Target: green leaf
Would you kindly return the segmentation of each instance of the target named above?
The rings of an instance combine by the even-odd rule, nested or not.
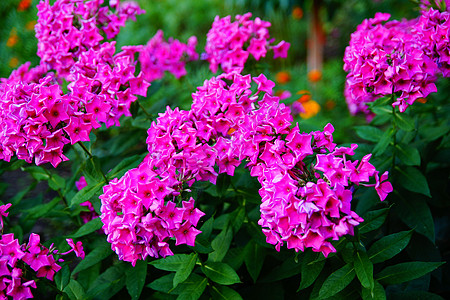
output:
[[[65,187],[65,179],[60,176],[56,174],[52,174],[49,181],[48,182],[50,188],[54,190],[63,190]]]
[[[241,227],[245,219],[245,208],[244,206],[240,206],[234,211],[230,214],[230,223],[233,230],[234,234],[238,234],[237,233]]]
[[[242,300],[242,298],[239,293],[232,289],[226,286],[217,285],[219,286],[214,285],[213,287],[212,285],[211,293],[212,299],[234,300]]]
[[[65,287],[69,284],[70,278],[70,270],[68,266],[66,265],[62,267],[61,270],[57,272],[54,278],[55,283],[57,288],[61,291],[63,291]]]
[[[113,253],[111,249],[111,244],[105,241],[102,243],[89,253],[88,253],[85,257],[75,268],[72,273],[74,274],[88,268],[101,261]]]
[[[358,250],[359,251],[355,251],[353,258],[353,263],[356,274],[363,287],[368,289],[373,290],[374,286],[373,271],[373,265],[368,256],[366,252]]]
[[[207,285],[208,280],[205,277],[192,273],[183,283],[179,284],[177,288],[173,290],[173,294],[178,294],[177,300],[196,300],[200,298]]]
[[[358,136],[366,140],[374,142],[378,142],[381,138],[383,134],[383,131],[376,127],[365,125],[367,126],[357,126],[355,127],[356,133]]]
[[[172,256],[168,256],[151,262],[149,263],[158,269],[168,271],[176,271],[178,270],[192,260],[192,259],[191,255],[183,254],[176,254]]]
[[[137,167],[140,163],[145,158],[146,154],[145,152],[144,154],[136,155],[127,158],[123,160],[117,165],[106,175],[109,180],[120,177],[124,175],[126,171]]]
[[[384,289],[382,285],[376,280],[374,282],[374,286],[373,290],[368,289],[364,288],[362,290],[362,296],[363,300],[386,300],[386,294]]]
[[[28,213],[27,218],[28,219],[38,219],[42,217],[48,213],[57,205],[58,205],[61,200],[59,197],[55,197],[53,200],[47,203],[36,206],[26,211]]]
[[[88,184],[92,182],[97,182],[104,181],[100,164],[100,159],[96,156],[94,156],[85,161],[85,162],[82,167],[82,171],[88,183]]]
[[[377,229],[382,226],[383,222],[384,223],[389,211],[389,208],[384,208],[379,210],[371,211],[366,213],[363,218],[364,222],[358,226],[358,229],[359,233],[363,234]]]
[[[420,166],[421,159],[420,158],[420,154],[417,148],[404,144],[397,144],[396,147],[398,151],[397,152],[398,157],[403,163],[403,164],[411,166]]]
[[[208,261],[218,262],[222,261],[222,260],[226,254],[230,246],[233,236],[233,231],[227,225],[216,237],[212,242],[211,245],[214,250],[213,252],[208,255]]]
[[[217,283],[224,285],[229,285],[240,282],[239,276],[237,274],[229,265],[223,263],[210,261],[205,263],[202,267],[203,272],[208,278]]]
[[[186,260],[184,264],[180,265],[180,266],[176,271],[175,278],[174,276],[173,283],[173,287],[175,287],[180,283],[185,281],[192,272],[193,269],[197,261],[197,254],[192,253],[188,256],[188,260]]]
[[[167,275],[166,275],[159,278],[147,285],[147,287],[160,292],[169,293],[173,288],[173,279],[175,275],[176,274],[172,273]]]
[[[412,235],[412,231],[404,231],[392,234],[384,237],[374,243],[371,247],[367,253],[370,259],[373,263],[377,263],[382,262],[391,258],[396,255],[404,249],[408,244]]]
[[[81,226],[75,233],[69,236],[71,238],[78,238],[89,234],[93,232],[102,228],[103,224],[100,218],[95,218]]]
[[[70,299],[78,300],[79,299],[86,299],[84,288],[74,279],[70,279],[70,280],[69,284],[65,287],[63,291],[68,295]]]
[[[432,242],[434,243],[435,239],[434,221],[429,207],[427,204],[425,197],[418,195],[415,197],[409,197],[406,199],[401,195],[397,195],[396,203],[397,205],[393,207],[395,211],[402,221],[412,229],[428,238]]]
[[[141,293],[144,286],[147,274],[147,267],[148,265],[146,261],[141,260],[137,260],[135,266],[129,266],[125,273],[126,277],[126,287],[128,292],[132,299],[139,299]]]
[[[379,282],[385,285],[397,284],[412,280],[420,277],[436,269],[440,266],[444,264],[444,262],[406,262],[387,267],[375,276]]]
[[[395,116],[395,118],[397,126],[403,130],[408,131],[413,131],[415,128],[414,120],[408,115],[404,113],[397,113],[393,116]]]
[[[43,167],[35,166],[31,166],[26,168],[22,167],[20,170],[28,172],[34,179],[38,181],[45,180],[49,180],[50,176]]]
[[[325,281],[320,289],[319,294],[319,299],[324,299],[332,296],[336,294],[345,288],[352,281],[355,276],[355,272],[351,264],[347,264],[331,274]]]
[[[409,291],[405,291],[398,293],[392,293],[391,295],[392,299],[399,300],[424,300],[422,299],[431,300],[444,300],[444,298],[436,294],[421,290],[413,290]]]
[[[248,271],[252,278],[255,283],[259,275],[263,265],[265,257],[265,248],[262,247],[257,244],[252,240],[246,245],[246,246],[244,250],[245,254],[245,256],[244,260]]]
[[[297,292],[310,286],[317,278],[320,274],[325,264],[325,260],[316,260],[319,254],[315,252],[309,251],[304,253],[305,255],[301,263],[301,280],[300,285]]]
[[[429,188],[428,183],[425,176],[416,168],[412,167],[407,167],[404,169],[397,167],[396,166],[396,170],[400,173],[400,179],[399,183],[406,189],[413,192],[420,193],[431,198],[431,196]]]
[[[394,128],[389,128],[389,129],[385,131],[374,148],[373,151],[374,156],[378,156],[385,152],[386,148],[387,148],[391,141],[392,137],[395,133],[393,129]]]
[[[93,283],[91,288],[87,291],[87,295],[89,298],[104,299],[108,299],[113,296],[123,288],[125,284],[124,276],[126,264],[122,262],[109,268],[98,277]]]
[[[281,265],[276,267],[266,276],[261,279],[260,282],[272,282],[291,277],[295,275],[300,273],[302,265],[294,260],[294,257],[289,257],[291,258],[286,259]]]
[[[216,188],[217,192],[220,197],[224,196],[231,182],[230,176],[224,173],[221,173],[217,178],[216,184]]]
[[[96,193],[100,191],[105,184],[103,181],[92,184],[90,184],[82,189],[82,190],[78,191],[71,200],[70,205],[72,207],[86,201],[89,201]]]

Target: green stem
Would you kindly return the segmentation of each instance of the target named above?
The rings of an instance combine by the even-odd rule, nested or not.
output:
[[[393,143],[392,168],[392,172],[395,168],[396,164],[397,140],[396,141],[397,129],[396,118],[397,118],[396,114],[396,110],[394,106],[393,106],[392,110],[393,114],[393,120],[392,124],[393,132]],[[392,103],[394,100],[394,94],[393,93],[391,97]]]
[[[79,141],[80,142],[77,142],[80,146],[85,152],[89,157],[89,158],[93,158],[93,156],[83,143]]]
[[[140,108],[149,119],[153,119],[152,115],[149,113],[147,111],[140,103],[138,100],[136,100]]]

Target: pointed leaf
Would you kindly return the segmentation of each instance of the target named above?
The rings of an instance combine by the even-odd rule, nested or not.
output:
[[[56,273],[54,279],[56,286],[60,291],[63,291],[65,287],[69,284],[70,278],[70,270],[68,266],[66,265],[62,267],[61,270]]]
[[[92,284],[91,288],[87,292],[87,298],[95,298],[108,299],[113,296],[123,288],[125,284],[125,280],[123,280],[125,275],[125,263],[120,263],[109,268],[98,277]]]
[[[214,250],[213,252],[208,255],[208,259],[209,261],[218,262],[222,261],[222,260],[226,254],[230,246],[233,236],[233,231],[227,225],[218,236],[212,241],[211,245]]]
[[[175,287],[180,283],[185,281],[189,276],[191,274],[194,267],[197,261],[197,254],[193,253],[189,255],[187,260],[181,265],[179,267],[176,271],[176,273],[173,280],[173,287]]]
[[[374,282],[374,286],[373,290],[368,289],[364,288],[362,290],[362,296],[363,300],[386,300],[386,294],[383,286],[376,280]]]
[[[389,128],[389,129],[385,131],[374,148],[373,151],[374,156],[378,156],[385,152],[386,149],[391,141],[394,132],[393,128]]]
[[[77,192],[71,200],[70,202],[70,206],[72,207],[86,201],[90,200],[96,193],[100,191],[105,184],[102,180],[101,182],[94,183],[87,186],[81,190]]]
[[[213,281],[220,284],[225,285],[229,285],[240,282],[239,276],[237,274],[229,265],[223,263],[217,262],[206,262],[206,264],[202,266],[202,270],[205,275]]]
[[[79,299],[86,299],[84,288],[74,279],[70,279],[70,281],[68,285],[64,288],[64,292],[68,295],[70,299],[78,300]]]
[[[147,272],[147,262],[141,260],[137,260],[135,266],[129,266],[125,273],[126,277],[126,287],[128,292],[132,299],[139,299],[140,296],[145,283]]]
[[[331,274],[324,282],[319,292],[319,298],[324,299],[332,296],[336,294],[345,288],[352,281],[355,276],[355,272],[351,264],[347,264]]]
[[[72,273],[74,274],[81,271],[86,269],[101,261],[113,253],[111,249],[111,244],[105,241],[95,248],[91,252],[87,254],[83,260],[76,266]]]
[[[366,213],[363,218],[364,222],[358,226],[358,229],[359,233],[363,234],[377,229],[382,226],[388,214],[389,210],[389,208],[378,209],[380,210],[371,211]]]
[[[172,273],[167,275],[166,275],[159,278],[155,280],[146,286],[147,287],[160,292],[169,293],[169,291],[173,290],[173,279],[175,275],[176,274]]]
[[[129,170],[137,167],[142,160],[144,159],[147,154],[145,152],[144,154],[136,155],[127,158],[123,160],[117,165],[106,175],[108,179],[112,180],[111,179],[123,176],[127,170]]]
[[[93,232],[102,228],[103,224],[100,218],[95,218],[81,226],[75,233],[69,236],[71,238],[78,238],[89,234]]]
[[[404,144],[397,144],[396,147],[398,151],[397,152],[398,157],[403,163],[403,164],[411,166],[420,166],[421,159],[420,158],[420,154],[417,148]]]
[[[255,283],[259,275],[263,265],[265,257],[265,248],[262,247],[258,245],[252,240],[247,244],[247,245],[244,250],[245,254],[245,256],[244,260],[248,271],[252,278]]]
[[[325,260],[317,260],[318,253],[310,251],[305,253],[305,255],[301,263],[301,282],[297,292],[310,286],[317,278],[320,274],[325,264]]]
[[[373,265],[368,256],[366,252],[358,250],[359,251],[355,251],[353,258],[353,262],[355,271],[357,276],[363,287],[368,289],[373,290],[374,286],[373,271]]]
[[[241,300],[243,299],[238,292],[226,286],[216,285],[214,285],[211,290],[211,293],[212,299],[231,300]]]
[[[428,183],[425,177],[417,168],[411,167],[407,167],[404,169],[397,167],[396,166],[396,170],[400,173],[400,184],[406,189],[410,191],[420,193],[426,196],[431,197],[429,188]]]
[[[412,280],[420,277],[426,274],[435,270],[440,266],[444,264],[444,262],[410,262],[402,263],[386,267],[386,268],[376,275],[377,280],[381,283],[385,285],[397,284]]]
[[[200,298],[204,291],[207,285],[208,280],[205,277],[192,273],[184,282],[179,284],[176,289],[173,290],[172,294],[178,294],[177,300],[196,300]]]
[[[290,258],[285,260],[281,265],[276,267],[266,276],[261,279],[260,282],[272,282],[291,277],[295,275],[300,273],[302,265],[294,260],[294,256]]]
[[[391,258],[396,255],[404,249],[408,244],[412,235],[412,231],[404,231],[392,234],[384,237],[377,241],[372,245],[367,253],[370,259],[373,263],[377,263],[382,262]]]
[[[355,127],[356,133],[358,136],[364,139],[369,141],[376,142],[380,140],[383,134],[383,131],[376,127],[372,126],[366,126],[357,126]]]
[[[413,131],[415,128],[414,120],[408,115],[404,113],[396,113],[395,116],[396,123],[400,129],[407,131]]]
[[[415,197],[409,197],[406,200],[401,194],[397,199],[397,204],[394,208],[396,213],[404,223],[417,232],[423,235],[429,239],[434,243],[435,239],[434,221],[429,207],[427,204],[425,197],[418,195]]]
[[[158,269],[168,271],[177,271],[181,267],[190,261],[193,258],[189,255],[185,254],[176,254],[172,256],[168,256],[151,262],[149,263]]]

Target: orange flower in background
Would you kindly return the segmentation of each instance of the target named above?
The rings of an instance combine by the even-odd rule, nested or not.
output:
[[[303,15],[303,11],[301,7],[297,6],[295,6],[292,11],[292,15],[294,19],[298,20],[302,19]]]
[[[299,114],[301,118],[307,119],[317,115],[321,108],[319,104],[311,98],[311,93],[307,90],[301,90],[296,93],[302,96],[296,101],[296,102],[300,104],[302,106],[302,110]]]
[[[18,66],[19,62],[18,58],[16,57],[12,57],[9,62],[9,66],[12,68],[14,68]]]
[[[275,78],[276,82],[280,84],[284,84],[290,81],[291,80],[291,76],[289,72],[285,71],[281,71],[277,73]]]
[[[297,94],[302,95],[297,101],[301,103],[307,102],[307,101],[311,100],[311,95],[309,91],[307,90],[301,90],[297,92]]]
[[[336,105],[336,103],[332,100],[327,100],[325,104],[325,108],[328,110],[332,110]]]
[[[427,101],[427,99],[422,97],[415,100],[421,103],[426,103]]]
[[[6,46],[8,47],[12,47],[17,44],[18,40],[18,37],[17,32],[15,28],[13,28],[10,33],[10,35],[7,41]]]
[[[32,21],[27,22],[25,26],[25,29],[30,31],[34,30],[34,28],[37,22],[34,20],[30,20]]]
[[[319,104],[315,101],[313,100],[309,100],[309,101],[302,103],[305,112],[300,114],[300,116],[305,119],[311,118],[311,117],[315,116],[319,112],[321,108]]]
[[[31,5],[31,0],[22,0],[19,4],[17,8],[17,11],[24,11],[28,9]]]
[[[314,69],[310,71],[309,70],[308,76],[307,74],[309,81],[310,81],[314,83],[320,81],[322,78],[322,72],[320,70]]]

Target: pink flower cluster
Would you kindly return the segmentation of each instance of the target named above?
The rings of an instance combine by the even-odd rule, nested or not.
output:
[[[437,64],[444,77],[450,77],[450,5],[450,1],[445,1],[448,2],[447,11],[441,12],[432,8],[427,11],[423,11],[421,15],[418,19],[412,30],[416,37],[422,44],[422,48],[426,55],[433,59]]]
[[[432,0],[434,1],[428,0],[420,0],[419,5],[419,6],[421,10],[426,11],[430,9],[430,8],[437,9],[441,9],[446,11],[450,11],[450,0]]]
[[[437,92],[435,84],[437,68],[436,62],[425,53],[419,36],[413,33],[413,29],[416,25],[417,20],[390,21],[382,24],[390,18],[390,14],[377,13],[374,18],[365,20],[357,27],[357,31],[351,35],[350,45],[346,49],[344,57],[344,70],[348,72],[345,91],[345,95],[350,111],[354,114],[360,111],[370,113],[364,103],[373,101],[378,98],[393,94],[397,96],[395,102],[391,105],[399,107],[400,112],[404,112],[408,106],[412,104],[419,98],[426,97],[432,92]]]
[[[110,7],[106,6],[101,6],[105,0],[91,0],[87,1],[79,0],[58,0],[51,6],[48,0],[42,1],[37,5],[38,11],[38,21],[35,28],[38,41],[38,49],[37,54],[41,59],[41,63],[47,64],[58,72],[58,76],[67,77],[70,73],[73,65],[83,53],[90,49],[98,50],[100,43],[104,39],[103,34],[108,39],[114,38],[119,32],[121,27],[125,26],[125,22],[129,19],[135,20],[135,16],[144,12],[134,1],[120,3],[120,0],[114,1],[110,1]]]
[[[129,171],[120,179],[115,179],[105,186],[102,201],[101,216],[108,239],[121,259],[134,262],[148,255],[157,257],[155,250],[149,251],[153,247],[163,256],[172,254],[163,238],[175,237],[177,245],[181,243],[194,244],[195,236],[199,231],[194,228],[202,212],[194,208],[194,199],[190,198],[189,211],[184,200],[182,209],[176,207],[175,201],[196,180],[215,182],[218,175],[213,166],[218,166],[218,171],[232,176],[236,167],[245,159],[252,176],[256,176],[261,184],[260,194],[262,198],[260,223],[267,238],[267,242],[275,245],[278,251],[285,241],[289,247],[297,251],[310,247],[327,255],[331,251],[336,251],[328,240],[353,232],[353,227],[363,221],[350,208],[353,187],[375,176],[375,187],[382,201],[392,189],[391,184],[386,181],[387,172],[378,180],[378,173],[369,162],[370,154],[360,162],[347,159],[358,145],[347,148],[335,148],[332,137],[333,127],[329,123],[323,132],[300,133],[298,125],[291,129],[292,119],[289,107],[279,103],[279,97],[272,96],[272,90],[275,84],[263,75],[254,78],[233,72],[206,81],[192,96],[194,100],[190,111],[166,110],[149,129],[147,141],[149,154],[139,167]],[[180,237],[179,225],[188,224],[185,236]],[[315,159],[317,163],[312,166],[303,162]],[[195,217],[195,222],[188,220],[187,211]],[[255,94],[251,90],[252,81],[257,85]]]
[[[15,153],[19,159],[23,159],[30,163],[34,160],[37,165],[49,162],[55,167],[62,161],[68,160],[63,153],[63,146],[69,143],[73,144],[79,141],[89,141],[89,134],[93,128],[99,128],[103,122],[108,126],[115,125],[119,126],[119,118],[123,115],[130,116],[129,108],[131,103],[137,99],[136,95],[145,96],[149,84],[143,78],[142,74],[136,77],[134,55],[141,48],[134,46],[124,47],[122,52],[115,54],[115,42],[102,44],[98,50],[90,49],[80,55],[79,59],[72,67],[72,71],[68,78],[68,92],[65,94],[55,77],[50,74],[36,82],[29,82],[17,79],[33,78],[35,72],[31,75],[22,67],[8,79],[4,80],[0,86],[0,121],[2,125],[0,129],[0,159],[9,161]]]
[[[276,45],[270,45],[273,41],[270,37],[268,29],[272,23],[257,18],[250,20],[252,13],[245,13],[247,14],[235,16],[236,21],[231,22],[231,16],[220,18],[216,16],[211,28],[207,34],[207,42],[205,48],[206,53],[201,57],[209,61],[211,71],[215,73],[220,65],[224,72],[236,71],[241,72],[250,54],[257,60],[266,56],[267,51],[271,49],[274,51],[274,59],[278,57],[286,58],[290,43],[283,41]]]
[[[0,159],[9,161],[13,155],[30,163],[34,160],[37,165],[49,162],[55,167],[67,158],[63,153],[64,145],[81,141],[89,141],[89,134],[93,128],[99,128],[103,122],[107,127],[114,125],[119,126],[119,118],[123,115],[130,116],[130,104],[137,99],[137,95],[145,96],[149,85],[144,79],[142,73],[135,77],[136,64],[135,53],[141,51],[141,46],[122,46],[122,51],[116,54],[115,42],[100,42],[102,38],[95,24],[104,26],[103,30],[113,36],[117,33],[118,26],[141,11],[134,2],[120,4],[116,1],[114,6],[119,15],[111,14],[107,7],[100,7],[103,1],[87,1],[59,0],[51,7],[48,1],[39,3],[39,22],[37,28],[37,36],[40,40],[41,65],[29,70],[29,63],[22,66],[0,84]],[[60,75],[68,82],[67,93],[63,92],[63,86]],[[88,43],[84,39],[89,36],[99,36]],[[57,71],[57,75],[49,71],[52,67]],[[73,41],[73,46],[67,39]]]
[[[49,249],[42,245],[39,234],[31,233],[28,243],[20,245],[17,239],[14,238],[14,234],[11,233],[7,234],[3,234],[0,239],[0,299],[6,299],[6,295],[10,296],[14,299],[25,299],[32,298],[31,287],[36,288],[36,281],[26,279],[29,275],[24,266],[27,265],[35,272],[37,277],[44,277],[52,281],[56,272],[58,272],[62,267],[56,263],[64,261],[61,259],[55,259],[54,255],[66,255],[71,252],[75,251],[76,256],[84,259],[85,254],[83,250],[82,243],[79,241],[75,244],[72,239],[66,239],[71,249],[64,253],[60,253],[51,245]],[[6,216],[4,213],[10,206],[10,204],[0,206],[1,215]]]
[[[193,36],[189,38],[187,44],[184,44],[177,40],[171,38],[167,41],[164,40],[163,31],[159,30],[155,35],[139,53],[139,61],[141,65],[141,69],[144,75],[145,80],[149,82],[163,78],[165,70],[171,73],[178,79],[186,74],[186,68],[185,67],[186,61],[197,60],[198,58],[198,53],[196,53],[195,48],[197,44],[197,38]]]

